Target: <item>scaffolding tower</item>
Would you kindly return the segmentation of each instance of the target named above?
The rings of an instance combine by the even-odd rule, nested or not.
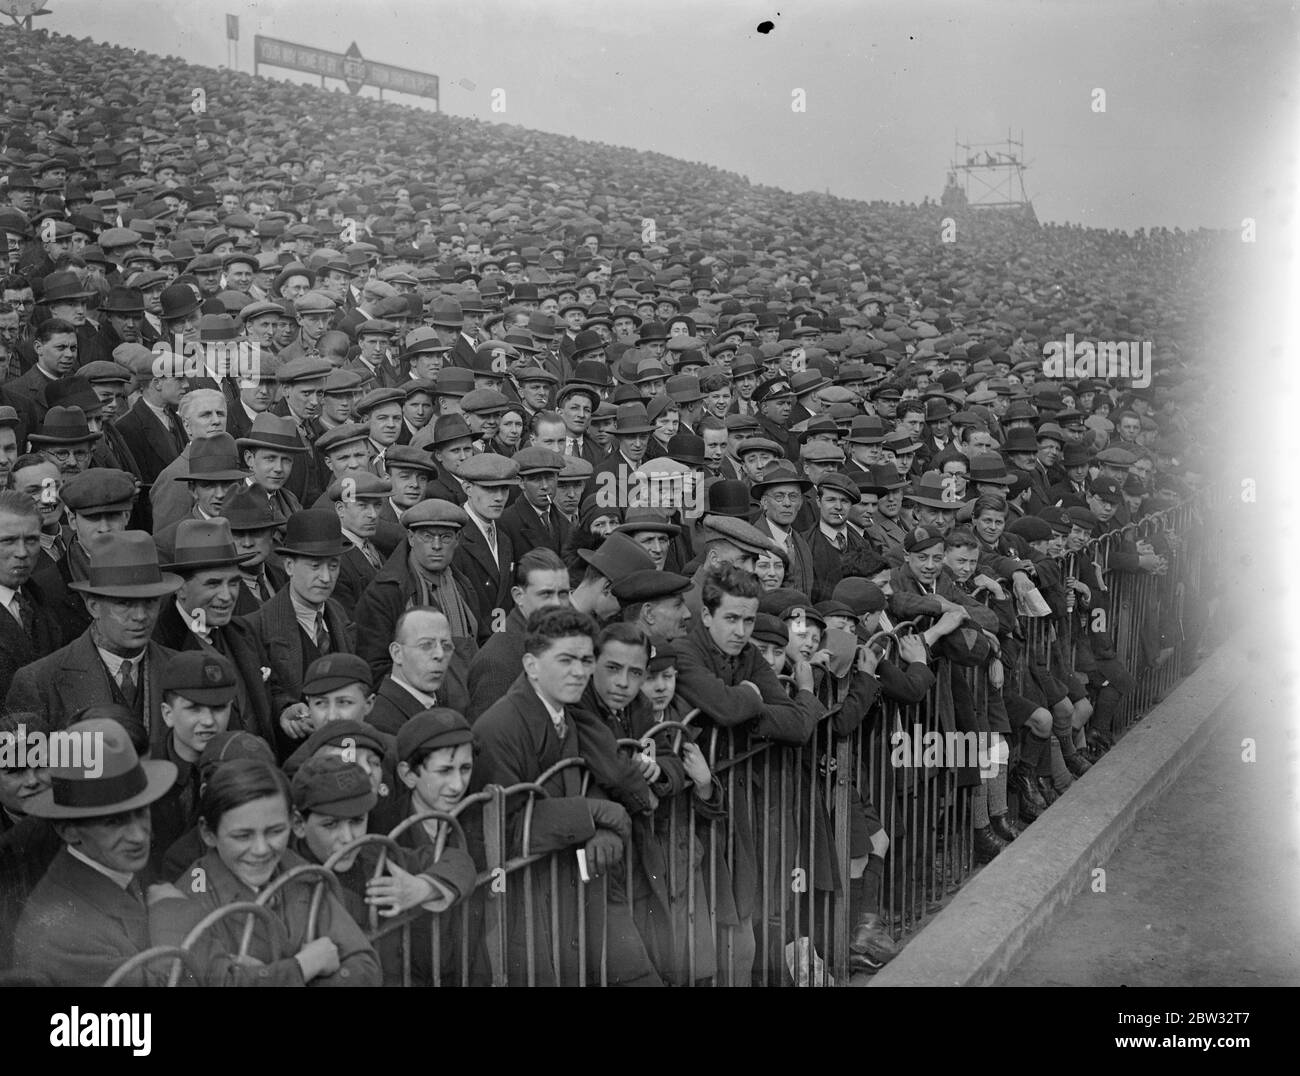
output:
[[[1025,189],[1024,174],[1029,166],[1023,159],[1023,132],[1020,140],[1014,139],[1009,130],[1006,139],[999,142],[963,143],[954,135],[954,151],[941,204],[957,208],[993,209],[1017,212],[1036,220],[1031,201]]]

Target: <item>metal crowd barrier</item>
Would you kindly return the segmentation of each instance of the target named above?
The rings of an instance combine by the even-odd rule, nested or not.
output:
[[[826,675],[817,688],[826,712],[808,743],[795,748],[751,738],[747,730],[717,726],[698,710],[654,727],[647,736],[667,735],[674,753],[693,732],[725,794],[723,818],[704,817],[689,786],[681,803],[667,808],[667,889],[686,903],[668,918],[670,954],[685,958],[660,972],[680,985],[847,985],[850,979],[849,814],[852,789],[876,805],[890,842],[878,911],[897,939],[919,930],[973,871],[972,773],[947,765],[893,765],[894,734],[924,737],[944,731],[938,684],[917,704],[879,698],[864,722],[848,736],[833,731],[849,684]],[[585,883],[575,879],[573,848],[540,854],[531,850],[533,814],[549,780],[568,766],[583,770],[584,792],[591,777],[581,759],[566,759],[531,783],[483,789],[448,814],[435,813],[405,820],[388,835],[368,835],[338,853],[338,858],[367,842],[382,846],[377,873],[404,830],[430,817],[445,823],[462,848],[468,832],[481,834],[481,868],[474,893],[444,913],[414,912],[382,923],[372,909],[368,929],[374,945],[395,937],[402,985],[412,985],[415,934],[428,931],[429,985],[607,985],[610,914],[616,894],[633,922],[637,898],[650,900],[636,881],[638,849],[627,840],[621,872]],[[1101,566],[1104,590],[1094,597],[1105,618],[1073,601],[1063,619],[1019,616],[1020,650],[1005,689],[1019,690],[1031,683],[1030,663],[1070,673],[1079,647],[1107,640],[1136,683],[1114,718],[1118,736],[1169,691],[1194,656],[1205,621],[1198,596],[1212,575],[1215,543],[1205,541],[1203,506],[1192,501],[1144,518],[1062,558],[1063,576],[1077,576],[1089,561]],[[266,916],[266,892],[256,901],[220,909],[198,925],[178,948],[151,948],[120,967],[108,985],[155,961],[172,961],[171,985],[192,962],[190,948],[205,929],[228,915],[248,915],[243,944],[247,946],[255,916]],[[757,880],[752,919],[754,958],[750,969],[737,927],[718,920],[751,839]],[[985,667],[960,668],[931,656],[936,675],[960,678],[975,708],[988,707],[990,690]],[[1167,559],[1161,573],[1122,571],[1111,562],[1148,544]],[[290,871],[271,888],[313,878],[315,915],[326,884],[337,884],[329,864]],[[890,658],[901,636],[924,629],[924,618],[877,636]],[[622,740],[620,746],[635,754],[642,741]],[[711,940],[712,953],[700,952],[699,936]],[[446,961],[445,935],[454,939],[454,950]],[[704,853],[697,870],[695,841],[697,836]]]

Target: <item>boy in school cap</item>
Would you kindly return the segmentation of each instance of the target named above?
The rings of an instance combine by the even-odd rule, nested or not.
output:
[[[315,660],[308,667],[304,675],[303,696],[308,707],[310,724],[313,732],[331,722],[346,720],[363,723],[373,707],[375,697],[372,687],[372,676],[368,662],[357,655],[349,653],[331,653]]]

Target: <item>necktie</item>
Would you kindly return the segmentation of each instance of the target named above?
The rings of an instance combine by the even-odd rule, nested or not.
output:
[[[837,532],[835,539],[835,543],[839,551],[843,552],[846,547],[846,535],[842,532]]]
[[[262,589],[259,577],[246,577],[244,581],[247,587],[259,604],[265,600],[265,596]]]
[[[25,635],[31,638],[34,632],[34,613],[30,602],[20,591],[16,591],[11,607],[11,612],[15,613],[16,618],[22,626]]]
[[[168,432],[175,446],[178,454],[183,451],[186,443],[182,432],[176,420],[168,412],[167,424],[168,428]]]
[[[133,877],[126,888],[125,892],[140,905],[145,906],[146,902],[145,896],[139,880]]]
[[[134,659],[124,659],[119,669],[118,683],[126,702],[129,707],[134,707],[136,699],[137,685],[134,673]]]
[[[565,454],[571,456],[576,455],[578,451],[577,440],[569,436],[566,440]]]
[[[494,560],[499,559],[498,552],[497,537],[496,526],[494,522],[488,522],[486,533],[489,546]]]
[[[323,611],[318,614],[316,625],[316,641],[318,650],[322,656],[330,653],[332,649],[328,629]]]
[[[382,565],[381,559],[377,550],[371,542],[368,541],[363,544],[362,549],[363,554],[372,567],[379,569]]]
[[[50,557],[57,562],[61,562],[65,559],[67,550],[61,534],[57,534],[54,539],[49,550]]]

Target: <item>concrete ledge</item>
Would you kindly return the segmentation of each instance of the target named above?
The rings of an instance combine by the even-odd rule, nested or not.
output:
[[[1140,812],[1159,797],[1204,745],[1217,713],[1243,679],[1247,659],[1240,639],[1224,644],[1146,716],[1071,789],[1059,807],[1053,807],[970,881],[941,913],[906,945],[902,954],[869,980],[870,986],[994,986],[1048,925],[1053,915],[1091,881],[1091,870],[1106,860],[1130,830]]]

